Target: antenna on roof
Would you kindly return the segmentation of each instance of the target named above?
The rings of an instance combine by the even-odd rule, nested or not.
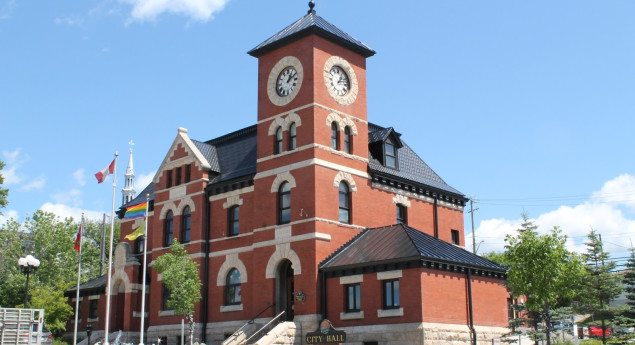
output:
[[[309,5],[310,10],[309,8],[308,14],[315,13],[314,6],[315,8],[315,4],[314,0],[311,0],[308,5]]]

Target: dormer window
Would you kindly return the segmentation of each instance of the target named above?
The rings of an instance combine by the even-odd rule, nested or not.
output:
[[[387,141],[384,144],[384,158],[385,166],[388,167],[395,169],[397,168],[397,157],[395,145]]]

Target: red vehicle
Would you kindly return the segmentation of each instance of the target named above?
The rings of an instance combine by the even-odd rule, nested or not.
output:
[[[590,326],[589,329],[589,335],[592,336],[596,336],[601,337],[602,335],[602,328],[597,326]],[[605,336],[607,337],[611,335],[611,329],[607,328],[605,331]]]

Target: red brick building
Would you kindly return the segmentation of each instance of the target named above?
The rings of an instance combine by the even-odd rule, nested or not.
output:
[[[321,319],[329,319],[334,328],[346,332],[346,342],[360,344],[468,344],[474,335],[483,343],[507,331],[507,295],[504,268],[464,250],[463,211],[467,198],[440,178],[403,140],[395,129],[372,124],[367,117],[366,61],[375,51],[323,19],[312,10],[308,14],[248,52],[258,59],[258,112],[255,125],[211,140],[200,141],[189,138],[187,130],[180,128],[150,186],[124,206],[139,204],[150,193],[146,319],[147,344],[163,337],[171,344],[176,344],[182,318],[165,309],[166,292],[152,266],[155,259],[166,252],[173,237],[184,243],[192,258],[199,264],[204,298],[196,307],[197,338],[209,344],[219,344],[254,317],[256,324],[265,324],[277,315],[295,335],[294,343],[306,343],[305,335],[318,329]],[[130,242],[123,238],[144,220],[122,220],[121,243],[116,247],[112,283],[111,333],[122,330],[129,339],[138,338],[141,314],[141,241]],[[96,331],[105,329],[105,277],[82,286],[82,306],[96,300],[91,308],[82,307],[79,329],[84,330],[89,320]]]

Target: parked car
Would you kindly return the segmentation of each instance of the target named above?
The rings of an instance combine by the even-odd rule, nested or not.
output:
[[[592,336],[596,336],[601,337],[602,335],[602,328],[597,326],[590,326],[589,329],[589,335]],[[612,330],[608,328],[605,331],[605,336],[609,337],[612,333]]]

